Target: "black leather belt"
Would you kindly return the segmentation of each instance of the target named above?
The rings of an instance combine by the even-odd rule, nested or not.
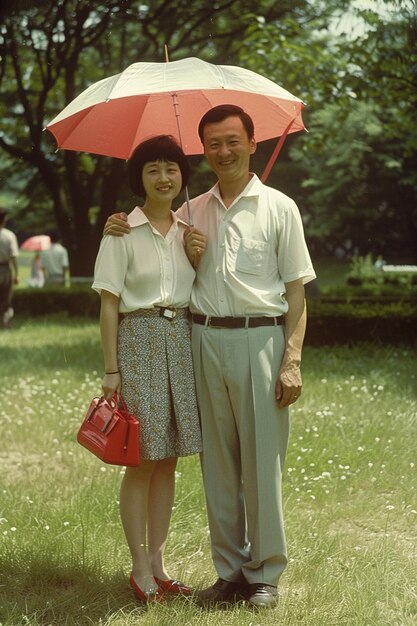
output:
[[[275,326],[283,324],[283,316],[273,317],[265,317],[267,316],[259,317],[235,317],[231,316],[225,317],[220,317],[206,316],[198,314],[192,314],[192,322],[210,327],[235,329],[236,328],[252,328],[262,326]]]

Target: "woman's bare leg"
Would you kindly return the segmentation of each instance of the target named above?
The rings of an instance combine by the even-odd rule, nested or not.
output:
[[[150,481],[148,507],[148,554],[149,560],[154,576],[163,580],[166,580],[170,578],[165,569],[164,562],[164,551],[167,539],[171,517],[174,500],[175,488],[175,470],[177,462],[177,458],[168,458],[156,462],[156,465]]]
[[[142,591],[153,591],[157,587],[153,578],[152,564],[149,559],[146,542],[149,494],[153,475],[157,462],[144,460],[136,467],[127,467],[121,484],[120,495],[120,512],[123,527],[132,558],[132,573],[136,583]]]

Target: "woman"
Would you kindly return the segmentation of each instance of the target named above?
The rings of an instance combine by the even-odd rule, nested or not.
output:
[[[164,554],[174,497],[176,458],[201,452],[201,439],[194,387],[187,308],[195,272],[184,252],[183,233],[187,226],[171,210],[172,201],[186,185],[189,173],[186,157],[172,137],[161,135],[150,139],[139,145],[129,161],[128,170],[132,192],[146,199],[143,206],[135,208],[129,216],[131,231],[125,238],[104,236],[96,261],[93,288],[101,294],[100,324],[105,370],[102,386],[104,396],[108,399],[120,391],[130,411],[140,418],[141,438],[141,464],[137,467],[127,467],[121,484],[120,501],[121,518],[132,559],[131,586],[140,601],[161,600],[164,592],[191,594],[191,589],[182,583],[171,579],[164,566]]]

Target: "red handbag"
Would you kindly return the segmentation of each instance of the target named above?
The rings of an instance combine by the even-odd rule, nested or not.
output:
[[[103,397],[97,397],[92,400],[86,415],[77,434],[77,441],[105,463],[116,465],[137,466],[140,461],[140,428],[138,419],[128,412],[125,402],[120,395],[115,394],[112,400],[108,401]]]

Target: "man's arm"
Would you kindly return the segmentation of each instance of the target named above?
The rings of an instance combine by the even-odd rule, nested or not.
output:
[[[107,220],[104,228],[103,235],[109,235],[122,236],[130,232],[130,226],[127,220],[128,218],[126,213],[122,212],[120,213],[116,213],[111,215]]]
[[[286,283],[286,297],[289,307],[288,311],[285,317],[286,346],[281,366],[276,384],[276,397],[279,408],[284,408],[295,402],[301,394],[302,386],[301,370],[300,372],[302,348],[305,334],[307,317],[304,288],[302,278],[298,280]]]

